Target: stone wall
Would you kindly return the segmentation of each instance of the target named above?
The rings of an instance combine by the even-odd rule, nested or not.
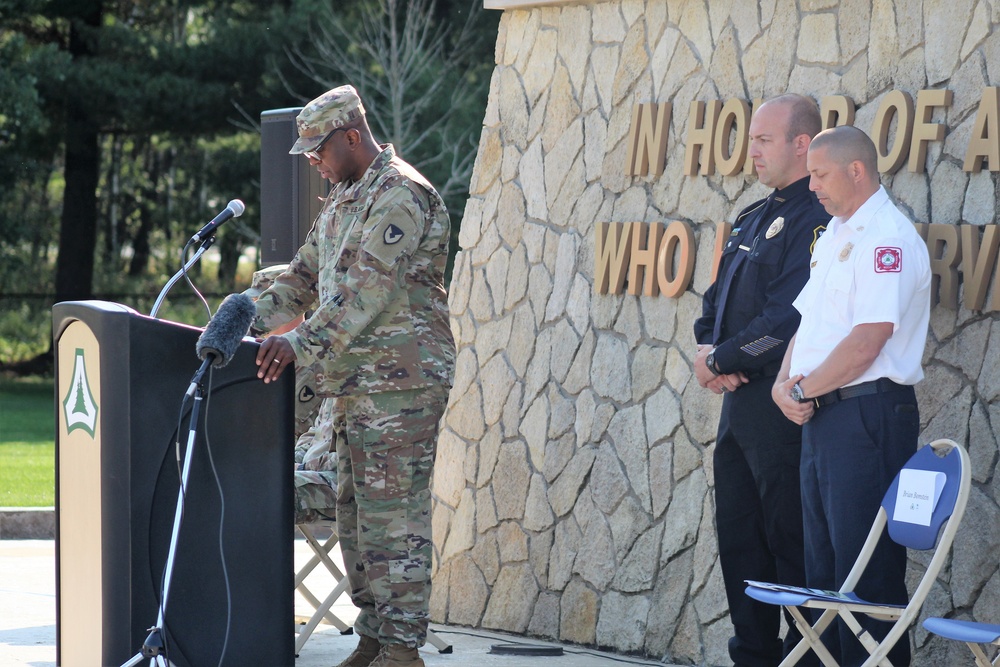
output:
[[[996,175],[961,171],[981,89],[1000,83],[1000,2],[993,0],[648,0],[620,0],[505,11],[501,20],[491,90],[450,293],[452,323],[459,350],[456,379],[440,440],[435,482],[433,620],[613,648],[687,664],[728,664],[725,643],[730,633],[714,531],[712,452],[720,400],[694,381],[692,324],[710,280],[715,226],[766,192],[751,176],[682,176],[690,101],[766,98],[789,90],[818,97],[842,93],[857,103],[856,125],[869,132],[881,98],[889,91],[944,87],[954,91],[953,106],[934,115],[950,129],[944,141],[930,146],[926,173],[899,172],[882,180],[915,221],[979,225],[995,224]],[[948,436],[968,446],[973,464],[974,487],[952,561],[932,595],[926,612],[1000,623],[1000,478],[996,429],[1000,422],[1000,316],[938,306],[933,311],[926,355],[927,378],[919,388],[924,441]],[[680,298],[596,295],[593,287],[595,223],[684,220],[696,231],[697,253],[693,283]],[[673,102],[665,172],[659,177],[626,177],[624,164],[633,105],[640,102]],[[930,638],[920,627],[913,631],[917,665],[968,664],[965,646]],[[920,576],[922,557],[912,554],[911,575]]]

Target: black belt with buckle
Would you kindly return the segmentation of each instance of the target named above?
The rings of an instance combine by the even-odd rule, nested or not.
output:
[[[811,399],[817,408],[828,406],[843,400],[862,396],[903,390],[909,388],[909,385],[901,385],[885,377],[874,380],[841,388]]]

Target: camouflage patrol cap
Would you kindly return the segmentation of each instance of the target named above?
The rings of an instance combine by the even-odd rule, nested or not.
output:
[[[314,150],[331,131],[343,126],[356,119],[365,115],[365,111],[355,88],[349,84],[330,90],[313,100],[303,108],[296,118],[299,137],[289,152],[291,154],[299,154]]]

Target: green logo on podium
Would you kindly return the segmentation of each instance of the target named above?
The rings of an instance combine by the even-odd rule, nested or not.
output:
[[[80,428],[94,438],[98,411],[98,407],[90,388],[87,376],[83,349],[77,348],[75,354],[73,374],[68,392],[62,403],[67,426],[67,433]]]

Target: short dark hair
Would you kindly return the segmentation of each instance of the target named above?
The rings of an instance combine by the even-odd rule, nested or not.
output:
[[[803,134],[808,135],[811,139],[821,131],[822,125],[819,109],[815,101],[811,98],[793,93],[787,93],[766,101],[766,104],[780,104],[789,108],[789,122],[786,134],[786,140],[790,142],[796,137]]]

